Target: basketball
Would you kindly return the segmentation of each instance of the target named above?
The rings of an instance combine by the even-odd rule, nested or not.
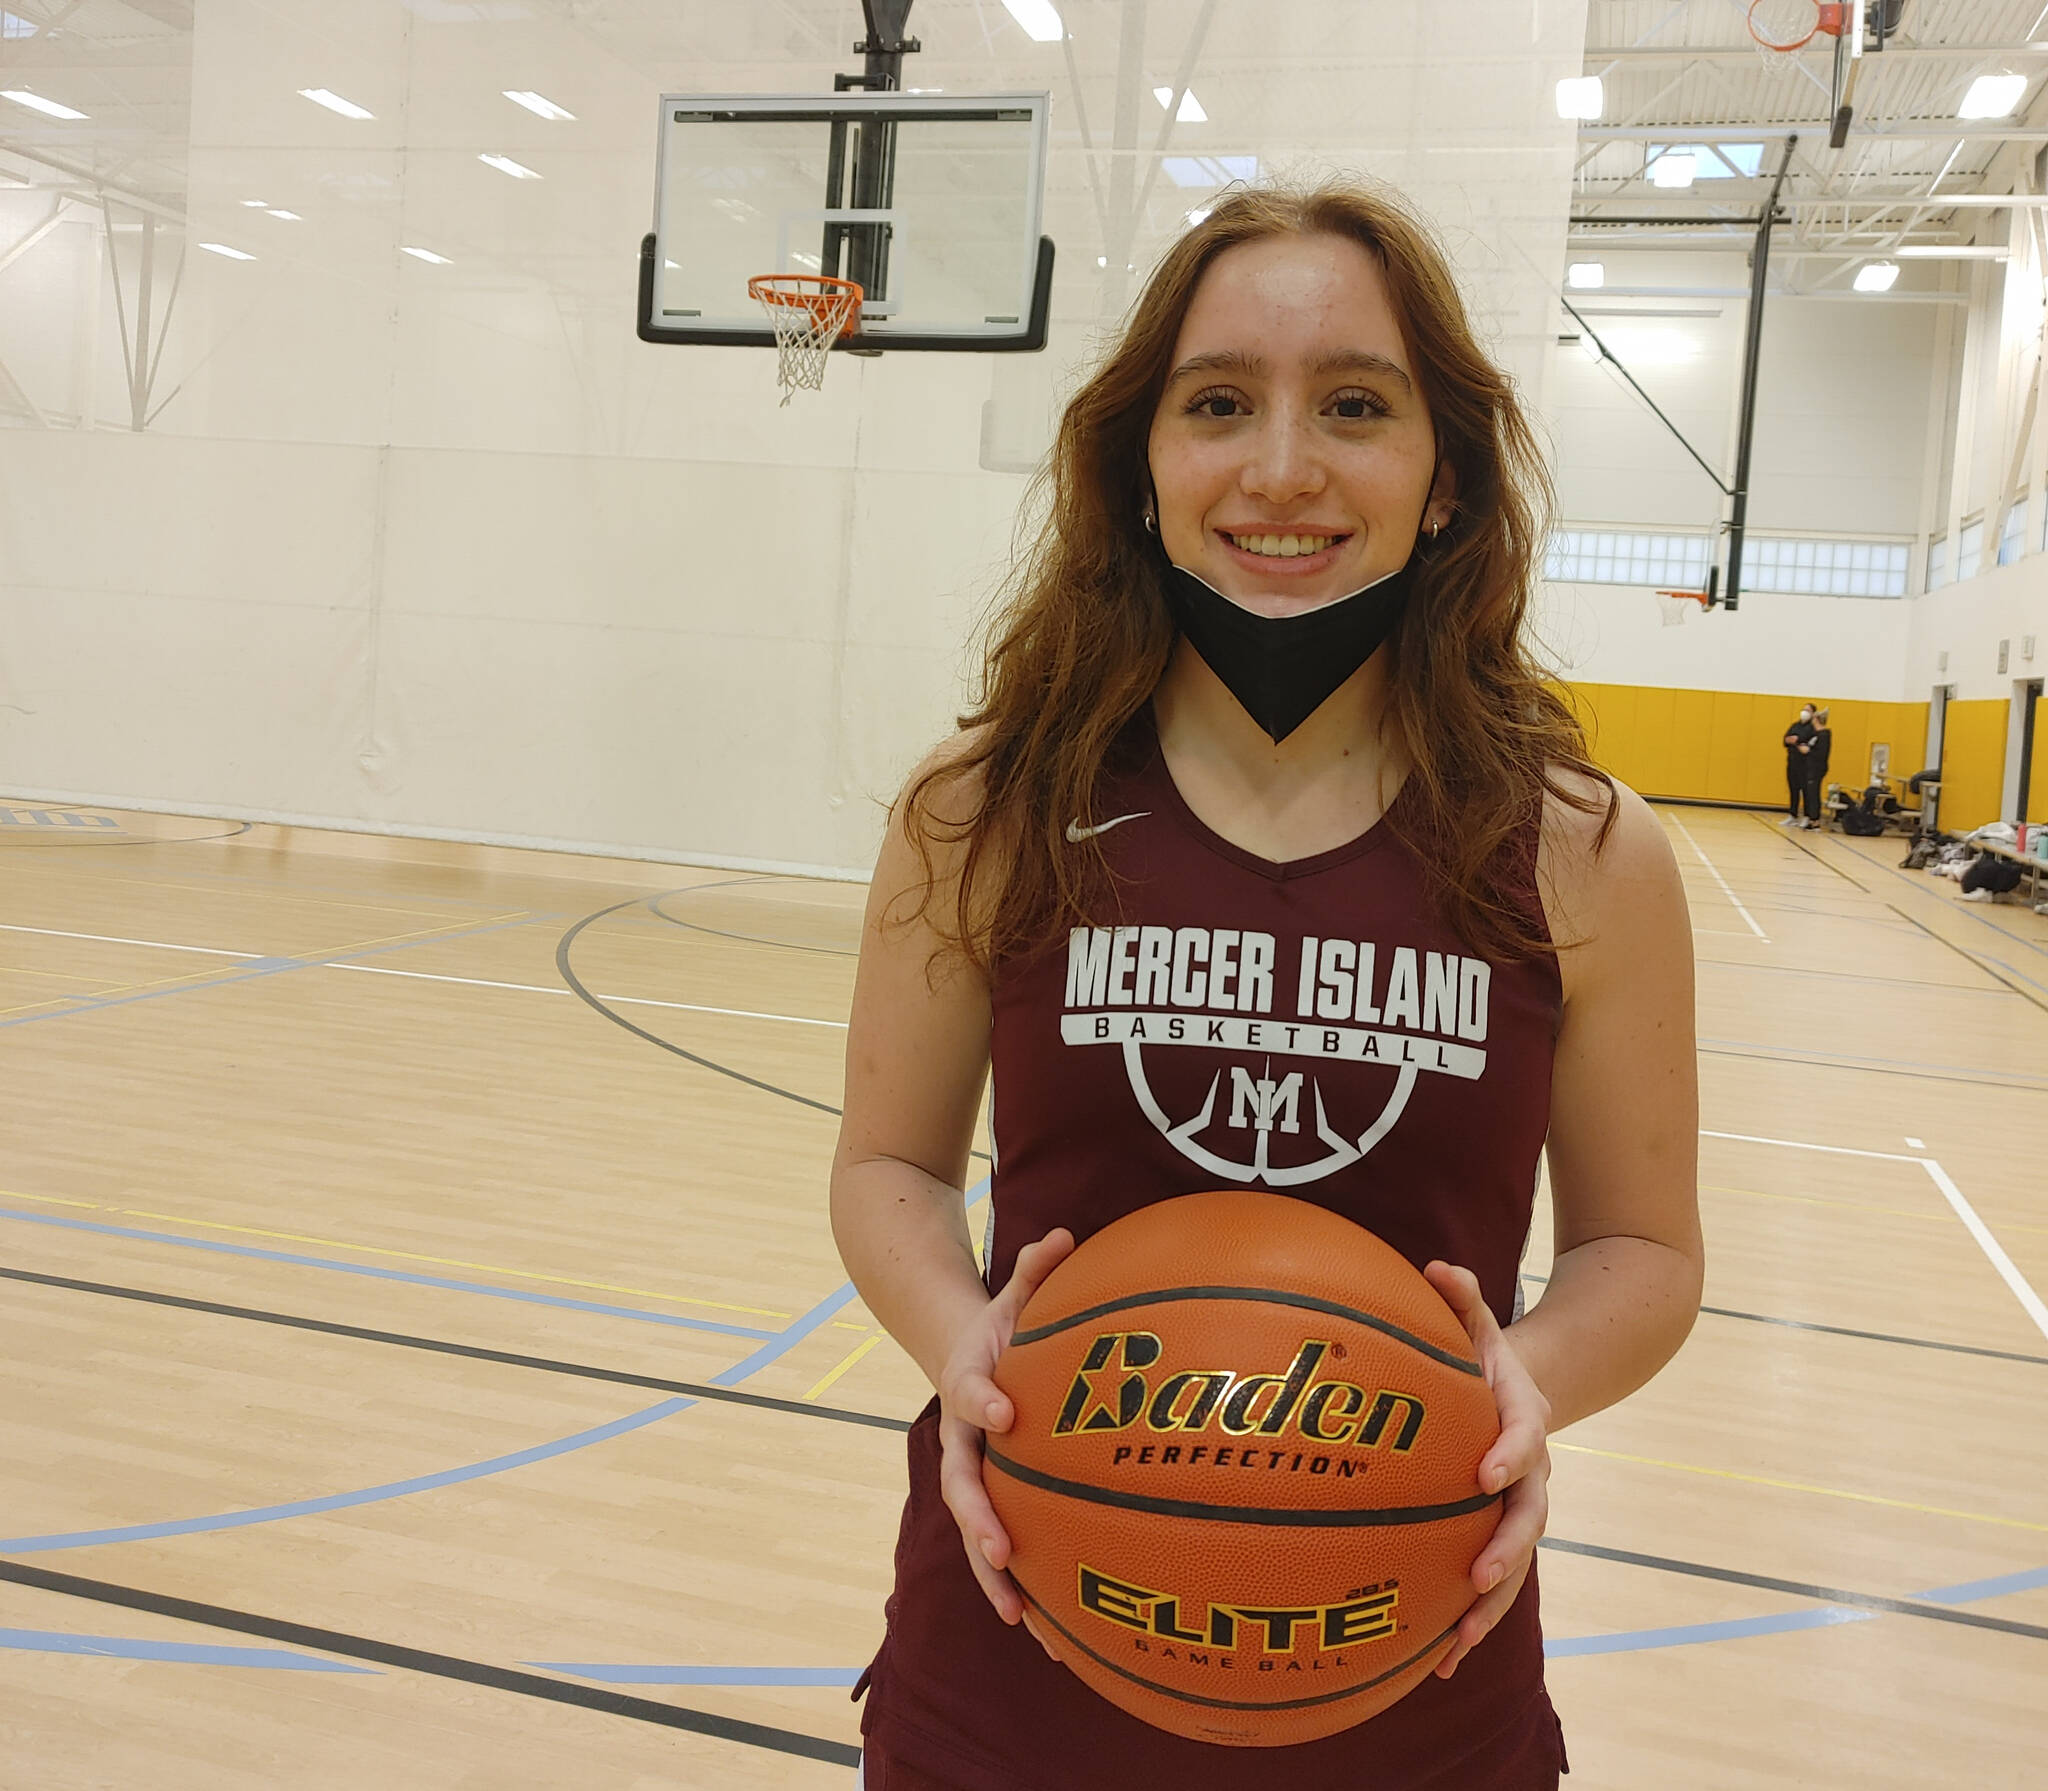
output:
[[[1460,1321],[1417,1271],[1383,1240],[1329,1210],[1281,1196],[1221,1190],[1158,1202],[1105,1227],[1056,1268],[1025,1308],[995,1377],[1016,1408],[1011,1430],[988,1438],[983,1481],[1013,1544],[1011,1573],[1068,1667],[1103,1697],[1151,1725],[1194,1740],[1255,1748],[1308,1742],[1364,1722],[1414,1688],[1449,1651],[1456,1625],[1475,1597],[1469,1570],[1500,1518],[1500,1496],[1481,1493],[1476,1470],[1499,1430],[1494,1398]]]

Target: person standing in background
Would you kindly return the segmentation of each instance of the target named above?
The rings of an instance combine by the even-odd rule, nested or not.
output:
[[[1813,723],[1815,705],[1809,703],[1802,705],[1796,721],[1784,736],[1787,758],[1788,814],[1781,826],[1801,826],[1803,804],[1807,800],[1806,767],[1815,730]]]
[[[1802,824],[1808,830],[1820,828],[1824,817],[1823,794],[1831,756],[1832,733],[1828,724],[1829,710],[1821,706],[1812,713],[1812,734],[1805,750],[1805,799],[1806,817]]]

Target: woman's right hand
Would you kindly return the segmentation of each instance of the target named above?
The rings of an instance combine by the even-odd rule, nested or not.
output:
[[[1012,1547],[988,1497],[982,1477],[985,1432],[1006,1433],[1014,1420],[1014,1406],[993,1380],[995,1362],[1007,1346],[1024,1306],[1050,1272],[1076,1248],[1072,1233],[1060,1227],[1019,1253],[1011,1278],[956,1342],[939,1382],[942,1496],[959,1526],[971,1568],[998,1615],[1007,1624],[1025,1623],[1055,1661],[1059,1657],[1043,1629],[1033,1621],[1017,1586],[1006,1570]]]

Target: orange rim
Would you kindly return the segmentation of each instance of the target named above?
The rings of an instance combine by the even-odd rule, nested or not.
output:
[[[1755,23],[1755,13],[1764,0],[1751,0],[1747,16],[1748,30],[1754,41],[1767,50],[1780,53],[1792,53],[1804,48],[1821,31],[1822,11],[1820,5],[1814,4],[1814,24],[1804,35],[1792,42],[1778,42],[1765,37]]]
[[[858,283],[831,276],[798,274],[771,274],[749,278],[748,295],[763,304],[806,310],[818,326],[836,324],[843,330],[854,326],[864,299],[864,290]]]

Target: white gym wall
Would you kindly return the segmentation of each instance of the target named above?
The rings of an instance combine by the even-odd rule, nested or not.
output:
[[[157,240],[155,327],[183,237],[241,248],[253,262],[189,252],[146,432],[133,433],[98,208],[80,203],[0,276],[0,439],[0,777],[21,792],[773,865],[864,868],[887,796],[963,701],[970,634],[1005,564],[1024,477],[1013,470],[1044,445],[1046,418],[1182,216],[1211,192],[1157,177],[1146,213],[1110,268],[1063,46],[1031,43],[992,2],[921,0],[908,84],[956,91],[1048,88],[1056,110],[1046,229],[1060,245],[1053,348],[1026,361],[914,355],[834,360],[826,391],[779,411],[770,353],[643,346],[632,329],[637,248],[651,218],[655,97],[662,91],[826,91],[862,29],[854,0],[804,0],[770,9],[691,0],[611,8],[580,29],[573,9],[387,0],[206,0],[190,39],[187,230],[166,218]],[[1550,369],[1574,133],[1552,96],[1583,53],[1584,0],[1287,4],[1075,0],[1071,49],[1113,227],[1122,161],[1142,180],[1168,119],[1150,91],[1186,75],[1210,119],[1164,132],[1169,155],[1257,157],[1263,170],[1353,168],[1397,182],[1443,225],[1495,348],[1539,396]],[[53,193],[0,188],[0,245],[30,232]],[[132,331],[138,214],[113,210]],[[547,125],[499,96],[535,87],[578,115]],[[298,97],[310,85],[344,94],[377,116],[349,122]],[[476,158],[507,153],[546,175],[514,182]],[[158,43],[167,88],[185,76]]]

